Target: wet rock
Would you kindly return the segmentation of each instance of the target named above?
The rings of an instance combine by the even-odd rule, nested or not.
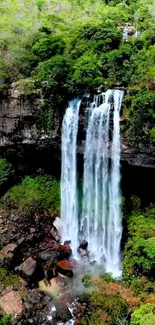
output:
[[[69,246],[70,248],[71,244],[71,240],[66,240],[64,243],[65,246]]]
[[[58,247],[58,248],[60,251],[61,257],[64,258],[69,258],[72,253],[72,249],[68,246],[62,245],[60,244]]]
[[[64,305],[66,304],[62,304],[61,302],[58,304],[56,304],[56,317],[58,321],[60,320],[64,322],[66,322],[71,319],[72,319],[72,317],[71,313],[68,308],[68,307]]]
[[[61,286],[64,287],[66,286],[66,282],[65,279],[59,276],[56,278],[56,283]]]
[[[31,277],[35,271],[36,270],[37,262],[35,260],[34,261],[32,257],[30,257],[24,261],[18,268],[18,270],[19,270],[25,275]]]
[[[19,292],[11,290],[10,292],[2,294],[0,298],[0,306],[5,313],[8,314],[21,314],[23,312],[24,308],[24,306],[21,301],[21,297],[19,293]]]
[[[56,242],[60,242],[60,236],[56,228],[52,227],[51,231],[50,232],[50,233],[55,240]]]
[[[80,248],[79,247],[78,252],[81,258],[83,258],[88,257],[88,253],[87,249],[84,249]]]
[[[84,240],[80,243],[79,248],[80,249],[86,250],[88,246],[88,242],[85,240]]]
[[[55,325],[57,324],[56,319],[56,308],[54,303],[53,302],[49,302],[51,303],[48,303],[47,308],[46,306],[45,314],[43,318],[43,324],[46,324],[44,325],[48,324]]]
[[[62,223],[60,218],[58,217],[57,216],[54,222],[53,223],[54,228],[55,227],[59,234],[61,233],[62,227]]]
[[[65,260],[61,260],[63,261],[59,261],[57,264],[57,266],[58,272],[66,276],[71,277],[73,276],[72,266],[70,262],[71,261]]]

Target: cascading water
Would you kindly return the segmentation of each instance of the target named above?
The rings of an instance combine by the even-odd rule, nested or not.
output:
[[[62,241],[67,240],[71,240],[71,244],[73,252],[76,253],[78,240],[78,214],[77,191],[77,169],[76,160],[77,138],[79,113],[79,110],[81,101],[79,99],[75,99],[70,102],[65,114],[63,121],[62,134],[62,156],[61,179],[61,209],[62,231]]]
[[[108,191],[109,199],[109,211],[107,227],[107,251],[106,268],[107,272],[111,272],[115,276],[119,276],[121,273],[120,247],[121,238],[122,234],[121,209],[121,204],[120,181],[120,157],[121,153],[120,130],[120,111],[123,98],[123,91],[115,90],[114,93],[114,105],[113,128],[113,133],[111,149],[111,166],[109,178],[109,193]]]
[[[120,190],[120,134],[119,121],[120,109],[123,96],[123,92],[119,90],[109,90],[104,94],[102,94],[103,99],[103,103],[98,106],[98,96],[94,101],[94,108],[88,122],[85,151],[83,197],[83,207],[80,230],[80,234],[88,240],[89,248],[95,259],[104,264],[106,271],[111,273],[115,276],[120,276],[120,244],[122,229],[121,222],[120,199],[121,201]],[[109,136],[110,130],[110,116],[112,109],[114,110],[113,117],[113,130],[112,143],[111,145]],[[111,158],[111,166],[109,166],[109,158]]]
[[[120,249],[120,244],[122,232],[120,203],[121,205],[120,182],[120,128],[119,124],[121,103],[123,98],[123,91],[119,90],[108,90],[107,92],[94,96],[94,102],[89,104],[88,113],[88,123],[84,159],[83,203],[82,213],[79,224],[78,219],[77,186],[77,177],[76,154],[78,126],[79,112],[81,101],[77,99],[71,101],[66,111],[63,122],[62,143],[62,164],[61,187],[61,203],[62,233],[62,240],[70,240],[74,255],[76,253],[79,241],[78,234],[81,239],[87,239],[89,246],[89,250],[95,260],[104,265],[106,271],[112,273],[113,276],[119,276],[121,272]]]

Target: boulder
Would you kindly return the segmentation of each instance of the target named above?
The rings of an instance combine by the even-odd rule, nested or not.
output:
[[[56,228],[55,227],[51,227],[53,228],[50,230],[50,233],[55,240],[56,242],[60,242],[60,236]]]
[[[69,258],[72,253],[72,249],[68,246],[59,244],[58,248],[60,252],[61,256],[61,258]]]
[[[39,258],[40,256],[41,260],[46,261],[50,261],[54,263],[58,263],[57,262],[60,257],[60,252],[57,250],[53,250],[49,248],[49,249],[46,250],[41,252],[39,255]]]
[[[69,246],[70,248],[71,244],[71,240],[66,240],[64,243],[65,246]]]
[[[71,277],[73,276],[72,265],[70,261],[66,260],[61,260],[63,261],[59,261],[57,264],[57,268],[59,273],[64,275],[67,276]]]
[[[0,252],[0,261],[3,263],[4,262],[8,263],[9,262],[13,259],[14,254],[17,247],[17,245],[18,244],[12,243],[8,244],[7,246],[3,247],[3,248]]]
[[[53,223],[54,228],[55,227],[59,234],[61,234],[62,228],[62,223],[60,218],[58,217],[57,216],[54,222]]]
[[[85,240],[84,240],[80,243],[79,248],[79,249],[83,249],[86,250],[88,246],[88,242]]]
[[[36,269],[37,263],[32,257],[30,257],[26,259],[18,268],[23,274],[29,277],[31,277],[34,273]]]
[[[29,301],[33,304],[38,304],[44,297],[44,296],[43,292],[38,289],[35,289],[31,290],[31,291],[28,296],[28,301]]]
[[[66,305],[64,304],[60,301],[60,303],[57,303],[56,306],[56,317],[58,321],[61,320],[61,321],[66,322],[70,320],[71,318],[72,320],[72,316],[71,313]]]
[[[0,306],[3,311],[7,314],[21,314],[23,312],[24,308],[24,307],[21,301],[21,297],[19,293],[19,292],[11,290],[10,291],[10,292],[5,293],[1,295],[0,300]]]

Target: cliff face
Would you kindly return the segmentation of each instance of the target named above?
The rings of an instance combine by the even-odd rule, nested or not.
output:
[[[54,135],[54,133],[58,126],[57,122],[54,132],[51,131],[49,135],[45,133],[44,129],[37,129],[37,118],[44,100],[42,97],[41,91],[39,90],[32,91],[31,93],[25,94],[18,88],[18,84],[13,83],[11,88],[8,92],[7,96],[0,98],[0,148],[15,144],[34,144],[40,141],[48,139],[50,140]]]
[[[0,153],[2,154],[12,147],[19,147],[25,148],[30,147],[34,148],[33,152],[39,148],[44,148],[44,154],[47,150],[60,161],[61,137],[61,120],[57,117],[53,115],[53,126],[49,132],[42,127],[38,128],[37,122],[38,116],[42,108],[42,104],[46,102],[48,106],[48,100],[44,99],[40,90],[34,90],[29,93],[25,94],[19,88],[17,83],[13,83],[7,95],[0,98]],[[132,166],[137,166],[155,168],[155,152],[154,147],[147,147],[141,146],[137,149],[132,147],[127,144],[127,139],[122,139],[122,160]],[[79,154],[83,154],[85,139],[84,141],[85,134],[83,124],[83,119],[81,114],[80,119],[78,150]]]

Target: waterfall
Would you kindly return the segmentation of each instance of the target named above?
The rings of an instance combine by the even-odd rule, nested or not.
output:
[[[107,92],[102,94],[102,104],[97,104],[101,102],[101,100],[98,96],[94,98],[94,108],[89,118],[86,139],[84,162],[83,204],[83,208],[80,229],[80,234],[88,240],[90,252],[91,252],[94,259],[104,264],[106,271],[111,273],[115,276],[120,275],[120,243],[122,230],[120,205],[121,201],[120,188],[120,130],[119,123],[121,103],[123,96],[123,92],[119,90],[108,90]],[[113,112],[113,125],[112,144],[110,140],[110,117]],[[111,158],[111,164],[109,164],[109,158]]]
[[[63,120],[62,145],[62,163],[61,186],[61,201],[62,235],[62,240],[71,240],[71,246],[75,255],[79,243],[79,239],[87,239],[91,257],[104,265],[106,271],[117,277],[121,274],[120,244],[122,232],[121,213],[120,173],[120,156],[121,152],[120,137],[120,124],[119,126],[121,104],[123,97],[123,91],[119,90],[108,90],[107,92],[94,96],[94,101],[90,103],[87,109],[88,125],[87,127],[84,160],[83,195],[83,206],[79,222],[78,219],[77,180],[77,168],[76,155],[79,111],[81,102],[78,98],[70,102]]]
[[[77,250],[78,236],[78,214],[77,191],[77,167],[76,158],[77,138],[78,126],[79,110],[81,101],[79,99],[75,99],[70,102],[65,114],[63,121],[62,130],[62,150],[61,173],[61,213],[62,227],[62,231],[61,238],[62,236],[62,241],[67,240],[71,240],[71,245],[74,254]]]
[[[113,128],[113,132],[111,150],[111,167],[109,175],[109,189],[108,193],[109,197],[109,209],[107,227],[107,251],[106,268],[107,272],[111,272],[115,276],[119,276],[121,272],[120,247],[121,238],[122,234],[121,211],[121,203],[120,180],[120,157],[121,153],[120,130],[120,111],[123,98],[123,91],[115,90],[114,93],[114,105]]]

